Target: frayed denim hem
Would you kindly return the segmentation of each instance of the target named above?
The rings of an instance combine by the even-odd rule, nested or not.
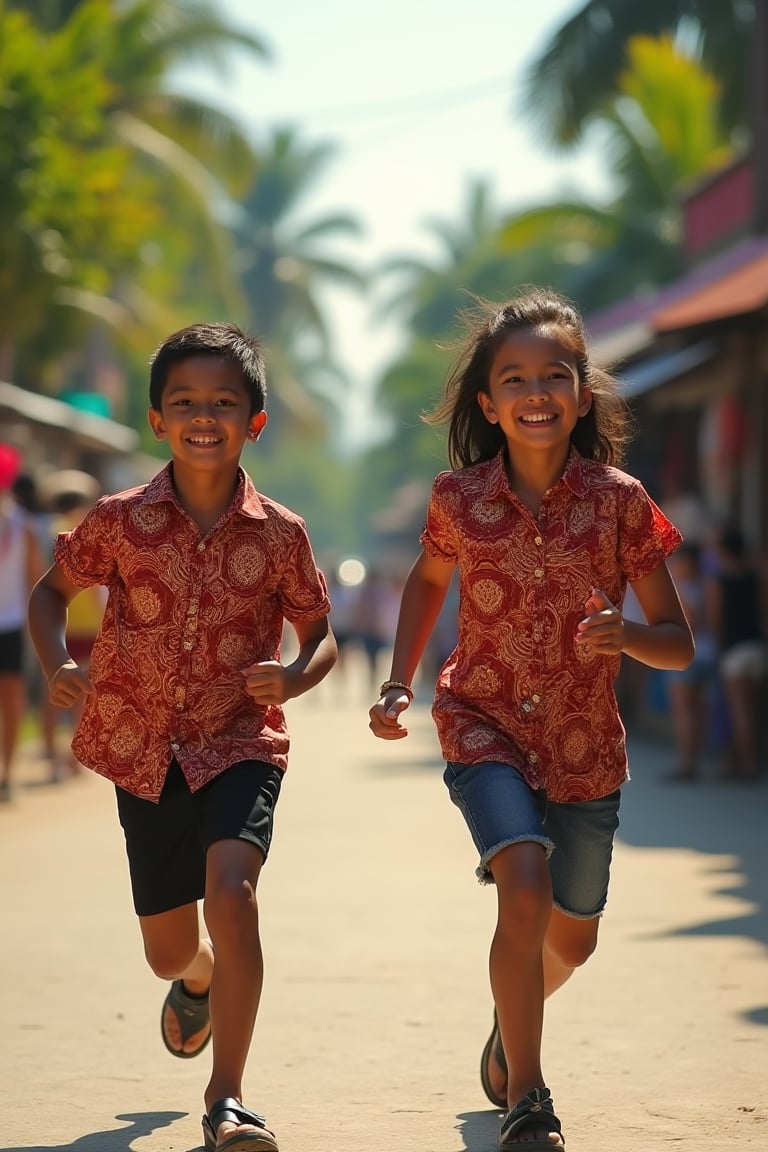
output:
[[[571,918],[584,921],[594,919],[598,919],[602,917],[605,911],[605,905],[596,912],[586,913],[579,913],[564,907],[553,899],[553,908],[557,910],[562,914]]]
[[[489,885],[496,883],[488,866],[488,862],[503,849],[511,845],[521,843],[537,843],[542,845],[545,849],[547,859],[552,853],[555,847],[554,842],[546,837],[523,835],[499,843],[482,856],[478,867],[475,873],[480,884]]]

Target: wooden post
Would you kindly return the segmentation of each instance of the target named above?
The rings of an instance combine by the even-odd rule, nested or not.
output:
[[[755,230],[759,235],[768,232],[768,0],[755,0],[755,20],[752,49],[751,104],[752,156],[755,186],[754,223]]]

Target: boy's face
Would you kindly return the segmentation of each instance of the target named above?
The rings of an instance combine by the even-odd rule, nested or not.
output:
[[[174,461],[195,469],[226,466],[238,462],[246,437],[256,439],[267,421],[266,412],[251,414],[251,399],[239,370],[232,362],[222,357],[205,355],[190,357],[173,365],[169,372],[162,394],[161,410],[150,409],[148,419],[157,438],[168,442]]]

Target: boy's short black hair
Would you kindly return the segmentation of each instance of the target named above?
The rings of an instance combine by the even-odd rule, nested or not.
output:
[[[223,357],[239,368],[251,400],[251,415],[263,411],[266,403],[266,374],[261,344],[258,338],[244,334],[235,324],[220,322],[193,324],[167,337],[151,357],[149,396],[151,408],[160,412],[163,391],[171,368],[176,364],[191,357],[202,356]]]

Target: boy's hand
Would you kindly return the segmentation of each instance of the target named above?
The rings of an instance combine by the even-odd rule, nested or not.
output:
[[[593,589],[585,605],[585,618],[578,623],[575,639],[577,643],[586,645],[597,653],[608,655],[620,654],[623,650],[624,638],[624,625],[622,613],[608,598],[602,590]]]
[[[369,726],[374,735],[380,738],[390,740],[399,739],[408,735],[408,729],[401,725],[399,718],[401,713],[407,709],[411,701],[407,694],[397,689],[389,689],[369,711],[370,721]]]
[[[53,704],[62,707],[70,707],[83,696],[93,692],[93,686],[86,672],[77,665],[75,661],[69,660],[58,669],[49,680],[49,697]]]
[[[289,674],[284,666],[278,661],[265,661],[252,665],[244,671],[246,691],[256,703],[263,706],[282,705],[290,698],[289,685]]]

